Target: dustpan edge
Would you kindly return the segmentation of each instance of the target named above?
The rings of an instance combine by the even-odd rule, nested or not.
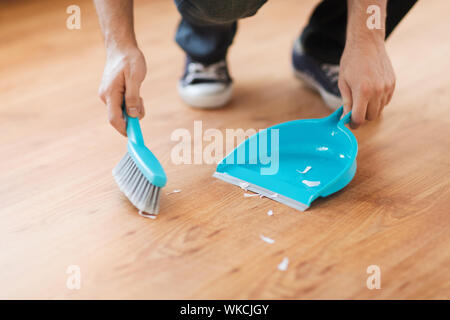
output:
[[[223,181],[240,187],[245,190],[249,190],[281,203],[288,206],[292,208],[303,212],[309,208],[309,206],[301,202],[295,200],[291,198],[278,194],[254,184],[248,183],[248,182],[225,173],[218,172],[216,171],[213,175],[213,177],[217,178]]]

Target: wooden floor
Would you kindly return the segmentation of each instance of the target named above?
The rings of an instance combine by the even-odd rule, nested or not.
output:
[[[162,198],[161,214],[156,220],[142,219],[119,191],[111,176],[111,170],[124,154],[126,141],[108,126],[105,108],[96,95],[104,63],[104,50],[92,2],[78,0],[82,13],[82,29],[72,31],[65,28],[66,7],[74,1],[8,1],[0,3],[0,298],[97,298],[168,298],[317,299],[450,298],[450,58],[450,2],[443,0],[421,1],[393,34],[388,46],[398,78],[396,94],[382,119],[355,131],[359,143],[358,170],[355,178],[345,190],[327,199],[319,200],[304,214],[267,199],[244,198],[242,190],[212,178],[215,165],[174,165],[169,155],[176,142],[170,140],[170,134],[177,128],[193,129],[193,120],[203,120],[203,128],[261,128],[292,119],[324,116],[329,113],[318,96],[305,88],[292,77],[289,59],[291,46],[316,1],[269,1],[255,17],[243,21],[230,56],[231,66],[236,85],[233,103],[218,112],[187,109],[176,94],[176,82],[182,70],[183,54],[172,41],[179,16],[170,0],[137,1],[136,25],[139,42],[148,59],[149,73],[142,90],[148,113],[142,124],[146,141],[165,167],[169,181]],[[381,267],[381,290],[370,290],[366,287],[367,269],[371,264]],[[69,265],[80,266],[82,288],[70,291],[66,286]],[[287,272],[276,270],[283,257],[291,259]],[[259,238],[261,234],[276,240],[274,244],[265,243]],[[181,189],[181,193],[166,195],[172,189]],[[274,211],[273,217],[265,214],[270,208]]]

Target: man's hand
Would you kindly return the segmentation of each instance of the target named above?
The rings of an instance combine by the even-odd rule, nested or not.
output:
[[[141,119],[145,113],[143,102],[140,96],[140,86],[146,75],[146,66],[145,59],[142,53],[138,48],[134,32],[133,13],[133,0],[94,0],[104,38],[107,55],[103,76],[99,90],[99,94],[103,102],[107,105],[110,124],[126,137],[126,123],[123,116],[122,105],[124,97],[127,110],[126,111],[129,116]]]
[[[382,10],[382,20],[383,28],[379,30],[369,30],[366,25],[366,10],[371,1],[364,0],[348,0],[349,8],[349,20],[347,30],[347,37],[345,49],[342,56],[340,64],[340,72],[338,84],[344,103],[344,113],[348,113],[352,109],[352,116],[351,127],[356,128],[365,122],[365,120],[374,120],[379,116],[383,109],[391,101],[395,86],[395,76],[392,65],[385,48],[384,39],[384,26],[386,11],[386,1],[384,0],[379,2]]]
[[[140,86],[146,75],[146,66],[145,59],[141,51],[136,46],[124,49],[113,49],[108,52],[104,71],[101,84],[99,90],[99,95],[103,102],[107,105],[109,121],[111,125],[121,133],[126,136],[126,123],[123,116],[122,105],[123,99],[125,96],[126,111],[129,116],[141,118],[145,116],[145,111],[142,98],[140,96]]]
[[[378,45],[370,43],[364,46],[352,45],[347,44],[342,57],[338,84],[344,103],[344,112],[345,114],[352,110],[352,116],[351,127],[356,128],[365,122],[365,120],[375,120],[379,116],[383,109],[391,100],[395,86],[395,75],[389,58],[384,47],[384,43]]]

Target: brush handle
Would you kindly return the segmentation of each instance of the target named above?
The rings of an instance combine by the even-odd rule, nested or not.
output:
[[[126,128],[128,139],[134,143],[138,145],[144,145],[144,141],[140,125],[139,120],[138,118],[131,117],[126,113],[126,109],[125,102],[124,100],[122,106],[124,116],[126,121]]]
[[[144,145],[144,141],[139,121],[139,119],[137,118],[129,117],[127,114],[127,135],[129,140],[136,144],[140,145]]]

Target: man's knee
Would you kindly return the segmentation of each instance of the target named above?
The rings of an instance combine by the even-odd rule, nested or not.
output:
[[[231,23],[239,19],[254,15],[258,10],[267,0],[229,0],[225,1],[221,0],[175,0],[178,9],[184,18],[192,22],[196,22],[200,24],[226,24]]]

